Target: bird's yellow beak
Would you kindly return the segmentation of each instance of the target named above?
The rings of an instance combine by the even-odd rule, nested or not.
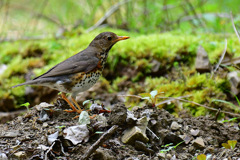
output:
[[[118,36],[118,38],[113,42],[117,42],[123,40],[129,39],[131,37],[125,36]]]

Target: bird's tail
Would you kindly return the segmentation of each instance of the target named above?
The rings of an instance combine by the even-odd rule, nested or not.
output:
[[[17,85],[10,87],[13,88],[14,88],[25,85],[38,85],[38,81],[30,80],[32,81],[28,81]]]

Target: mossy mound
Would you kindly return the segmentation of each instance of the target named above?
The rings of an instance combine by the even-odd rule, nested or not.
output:
[[[7,108],[3,102],[7,99],[12,101],[15,107],[30,100],[32,105],[39,102],[27,98],[25,87],[11,89],[11,86],[21,83],[45,72],[58,63],[66,59],[87,47],[91,40],[99,33],[105,31],[111,31],[121,35],[126,35],[131,37],[129,40],[119,43],[113,47],[110,52],[106,67],[103,74],[105,78],[101,78],[100,82],[107,86],[106,92],[114,93],[121,92],[133,95],[154,90],[158,90],[164,92],[163,96],[170,97],[174,97],[190,95],[187,99],[198,103],[216,106],[213,99],[229,100],[229,85],[225,76],[215,75],[212,79],[210,73],[202,74],[197,73],[194,67],[197,47],[201,44],[208,53],[210,61],[213,65],[217,63],[224,49],[224,35],[211,35],[207,34],[197,35],[191,35],[174,32],[144,35],[136,33],[120,30],[108,29],[101,29],[90,33],[86,33],[79,35],[75,33],[68,34],[64,39],[50,39],[35,41],[27,41],[5,42],[0,45],[0,65],[6,64],[7,68],[0,76],[0,95],[1,99],[0,108]],[[240,55],[240,45],[235,35],[228,35],[228,47],[227,52],[236,57]],[[188,109],[195,115],[202,115],[206,113],[202,107],[195,106],[190,103],[185,103],[181,106]],[[174,104],[167,104],[166,108],[174,112],[180,109]],[[126,98],[128,104],[135,104],[141,101],[131,98]],[[225,104],[219,104],[222,108],[228,106]],[[127,83],[128,87],[124,87]],[[94,95],[90,98],[94,99]]]

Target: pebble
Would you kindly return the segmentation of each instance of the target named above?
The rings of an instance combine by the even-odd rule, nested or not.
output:
[[[177,122],[173,121],[170,127],[172,131],[173,130],[177,130],[181,127]]]
[[[197,148],[197,149],[201,149],[205,148],[205,145],[203,139],[200,137],[196,138],[196,139],[191,142],[193,142],[193,146]]]

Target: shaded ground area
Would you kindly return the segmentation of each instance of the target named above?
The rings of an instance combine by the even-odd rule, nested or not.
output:
[[[125,105],[121,103],[117,103],[111,107],[112,112],[99,114],[90,120],[90,124],[79,124],[78,119],[71,119],[77,114],[64,112],[63,109],[69,108],[62,99],[58,99],[54,106],[43,103],[32,108],[28,113],[0,126],[0,149],[2,158],[25,159],[80,159],[90,154],[89,159],[107,160],[122,159],[132,160],[137,159],[169,159],[187,160],[196,158],[199,154],[204,154],[211,158],[219,160],[226,158],[236,160],[240,157],[240,138],[239,123],[228,122],[226,123],[220,123],[215,121],[215,117],[202,117],[194,118],[183,112],[181,118],[176,118],[164,109],[159,109],[148,106],[142,108],[134,107],[131,112],[126,109]],[[222,147],[222,143],[227,143],[228,140],[238,140],[235,149],[227,149]],[[92,107],[99,112],[100,105],[92,103]],[[112,127],[114,132],[108,130]],[[92,147],[92,154],[89,147]],[[96,141],[101,141],[97,145]]]

